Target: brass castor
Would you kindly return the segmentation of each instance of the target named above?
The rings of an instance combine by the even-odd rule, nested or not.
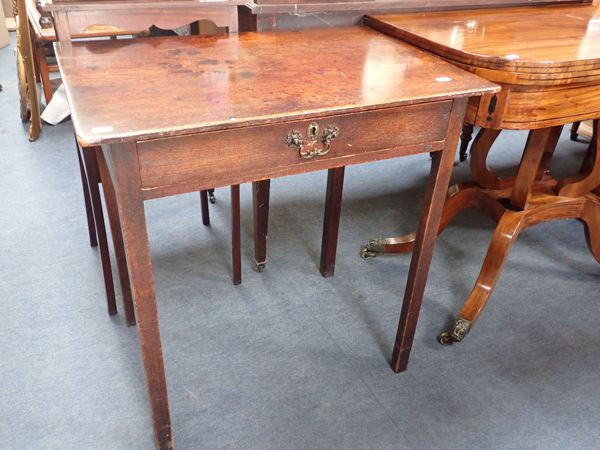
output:
[[[437,341],[442,345],[452,345],[455,341],[452,337],[452,335],[448,332],[441,332],[437,337]]]
[[[384,252],[385,239],[378,238],[380,239],[373,239],[369,240],[367,244],[360,249],[360,257],[365,260],[374,258],[380,253]]]
[[[216,198],[214,192],[214,190],[209,190],[208,193],[208,197],[209,201],[211,204],[215,204],[216,202]]]
[[[368,245],[366,245],[360,248],[360,257],[365,260],[375,258],[378,254],[378,252],[370,251]]]
[[[452,345],[453,343],[457,343],[462,342],[470,330],[472,323],[471,321],[462,318],[458,318],[455,322],[451,332],[446,331],[441,333],[437,338],[438,342],[442,345]]]
[[[260,273],[264,272],[266,269],[266,262],[258,263],[255,262],[255,270]]]

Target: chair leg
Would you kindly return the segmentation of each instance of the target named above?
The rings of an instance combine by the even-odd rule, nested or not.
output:
[[[87,175],[86,175],[80,150],[79,146],[76,141],[76,148],[80,171],[81,180],[82,184],[84,200],[88,229],[90,244],[91,247],[96,247],[98,244],[95,226],[88,185]]]
[[[241,284],[241,237],[240,214],[240,185],[233,185],[230,187],[231,191],[231,222],[232,244],[232,260],[233,284],[237,285]]]
[[[39,70],[40,78],[46,102],[46,106],[50,102],[53,96],[52,86],[50,78],[49,73],[44,46],[39,43],[35,43],[35,48],[37,65]]]
[[[96,157],[94,148],[82,148],[84,165],[87,176],[88,185],[98,241],[102,265],[109,315],[115,315],[117,312],[116,301],[108,243],[105,224],[103,215],[102,204],[99,189],[99,175]]]

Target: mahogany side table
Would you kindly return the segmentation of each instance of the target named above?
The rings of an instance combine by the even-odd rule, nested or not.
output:
[[[405,293],[405,303],[411,305],[411,313],[406,318],[408,331],[413,332],[424,291],[467,100],[472,96],[497,92],[499,87],[383,34],[361,26],[329,30],[325,37],[320,29],[281,33],[247,33],[226,37],[153,38],[109,41],[60,42],[55,45],[59,66],[71,108],[77,138],[81,146],[101,146],[98,153],[107,207],[118,220],[123,236],[157,448],[170,449],[173,444],[151,258],[144,211],[144,200],[283,176],[420,153],[433,153],[432,166]],[[326,233],[325,240],[335,238]]]

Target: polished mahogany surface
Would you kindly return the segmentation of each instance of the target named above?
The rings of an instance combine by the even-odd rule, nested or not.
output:
[[[403,14],[376,15],[365,19],[370,23],[377,23],[376,28],[398,36],[434,53],[460,63],[503,70],[547,70],[564,71],[600,69],[600,7],[589,5],[556,5],[552,6],[524,7]]]
[[[320,30],[277,33],[248,33],[227,37],[150,38],[135,40],[80,42],[61,42],[56,44],[57,54],[72,111],[77,136],[84,145],[145,139],[296,119],[305,119],[321,115],[351,112],[495,92],[496,86],[395,39],[364,27],[329,29],[326,35]]]

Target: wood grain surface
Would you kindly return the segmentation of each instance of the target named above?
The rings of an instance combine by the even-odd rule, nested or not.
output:
[[[600,112],[600,7],[591,5],[553,5],[547,6],[441,12],[422,14],[395,14],[366,17],[365,22],[376,29],[399,38],[436,55],[472,73],[499,84],[503,88],[500,93],[471,99],[467,110],[466,121],[471,124],[493,129],[536,129],[561,125],[566,123],[596,118]]]
[[[451,59],[459,63],[492,69],[515,72],[524,71],[535,73],[549,71],[577,75],[578,71],[600,71],[600,7],[591,5],[553,5],[546,6],[437,12],[375,16],[367,18],[368,23],[377,23],[379,28],[415,44],[419,47]]]
[[[306,30],[282,33],[245,33],[227,38],[215,37],[153,38],[134,40],[83,42],[61,42],[56,45],[57,54],[71,108],[74,125],[80,142],[86,145],[153,138],[320,116],[324,114],[346,113],[494,92],[498,90],[496,86],[390,37],[364,27],[329,30],[325,39],[322,30]]]

